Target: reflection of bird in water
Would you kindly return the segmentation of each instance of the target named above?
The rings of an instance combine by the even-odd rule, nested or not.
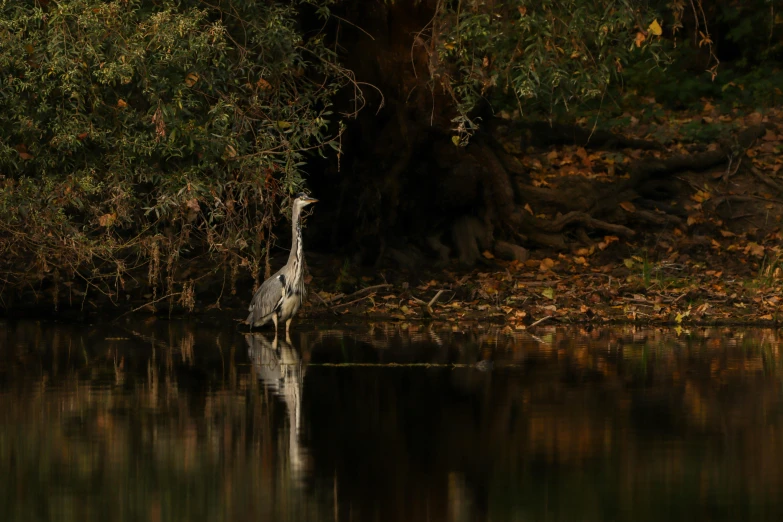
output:
[[[306,463],[306,453],[299,443],[298,437],[301,420],[301,415],[303,384],[306,369],[302,362],[298,351],[292,346],[290,337],[286,336],[286,341],[279,340],[276,335],[273,341],[269,342],[266,337],[259,333],[245,334],[248,345],[248,354],[258,377],[267,388],[282,399],[286,406],[288,412],[289,426],[289,453],[291,469],[295,474],[304,471]]]
[[[293,202],[292,217],[292,245],[287,263],[282,268],[263,283],[252,298],[249,308],[250,313],[246,321],[251,328],[263,326],[271,319],[277,332],[278,322],[285,322],[287,336],[293,317],[301,306],[306,294],[304,279],[304,269],[305,263],[302,242],[300,215],[303,208],[310,204],[319,201],[301,192]]]

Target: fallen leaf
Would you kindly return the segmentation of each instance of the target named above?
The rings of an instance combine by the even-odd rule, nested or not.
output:
[[[117,107],[119,108],[123,108],[127,107],[127,101],[126,103],[123,99],[119,99],[117,102]]]
[[[550,287],[549,287],[542,289],[541,295],[548,298],[549,299],[554,299],[554,289]]]
[[[698,203],[700,203],[708,200],[711,198],[711,194],[710,193],[699,190],[689,198]]]
[[[683,319],[689,316],[690,314],[690,310],[686,310],[686,311],[678,313],[675,317],[675,322],[678,324],[682,323]]]
[[[632,202],[628,201],[625,201],[618,204],[625,210],[630,213],[632,213],[636,211],[635,207]]]
[[[746,255],[750,254],[757,257],[763,257],[765,253],[765,250],[763,246],[758,244],[754,242],[749,242],[744,251]]]
[[[539,269],[541,272],[545,272],[551,269],[555,265],[555,261],[549,258],[544,258],[546,259],[541,260],[539,264]]]

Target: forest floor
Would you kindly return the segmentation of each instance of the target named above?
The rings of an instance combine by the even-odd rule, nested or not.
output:
[[[572,186],[585,180],[610,184],[628,177],[622,165],[708,154],[734,140],[736,155],[721,165],[712,164],[703,169],[684,169],[665,182],[680,185],[671,199],[660,206],[680,218],[638,229],[632,238],[598,234],[568,251],[531,247],[528,259],[506,261],[485,250],[479,268],[469,271],[455,267],[412,272],[388,270],[360,272],[347,277],[341,261],[312,263],[314,293],[307,310],[314,315],[387,318],[400,321],[429,320],[452,322],[487,321],[505,324],[511,329],[525,329],[537,324],[587,322],[685,325],[692,324],[752,324],[775,325],[783,320],[783,258],[781,224],[783,220],[783,180],[779,176],[783,161],[783,111],[772,109],[761,112],[725,111],[707,102],[692,112],[668,112],[652,103],[646,114],[620,114],[609,125],[631,142],[657,142],[664,146],[657,150],[627,148],[589,150],[577,145],[559,145],[526,149],[517,155],[529,174],[528,183],[536,187]],[[736,135],[755,127],[763,130],[749,146],[736,148]],[[635,201],[621,201],[621,212],[630,215],[637,211]],[[525,206],[532,216],[535,209]]]

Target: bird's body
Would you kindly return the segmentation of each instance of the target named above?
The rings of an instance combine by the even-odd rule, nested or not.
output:
[[[259,327],[272,320],[276,330],[280,322],[286,322],[286,332],[288,333],[292,319],[300,307],[306,295],[304,280],[304,271],[305,265],[302,242],[300,216],[302,208],[317,201],[301,193],[294,202],[292,217],[292,245],[287,264],[263,283],[256,292],[251,301],[247,322],[251,327]]]

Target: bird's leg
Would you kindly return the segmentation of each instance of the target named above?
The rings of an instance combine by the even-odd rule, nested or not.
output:
[[[287,338],[289,334],[290,325],[292,321],[292,318],[289,318],[286,322],[286,334]]]
[[[278,323],[278,318],[275,312],[272,314],[272,318],[275,328],[275,335],[277,335]]]
[[[272,343],[272,347],[275,352],[279,357],[280,353],[280,349],[278,340],[277,329],[275,332],[275,336]]]

